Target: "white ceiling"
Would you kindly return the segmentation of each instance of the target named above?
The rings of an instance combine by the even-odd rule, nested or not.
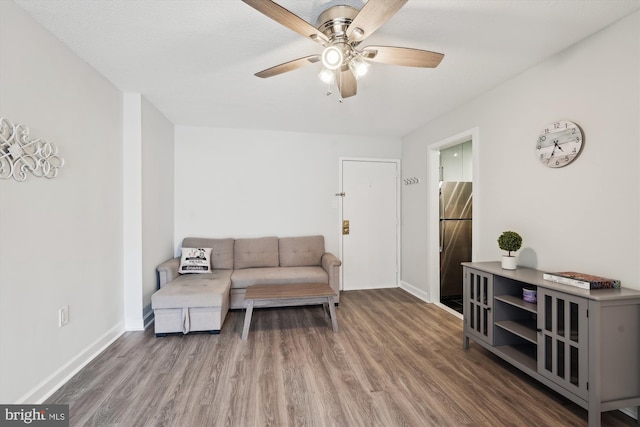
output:
[[[640,8],[640,0],[411,0],[394,16],[363,43],[410,47],[444,53],[445,57],[437,69],[428,69],[372,64],[369,74],[358,82],[358,94],[339,103],[337,93],[326,97],[327,87],[316,78],[321,66],[316,64],[268,79],[256,78],[254,73],[289,60],[321,52],[321,46],[280,25],[238,0],[15,0],[18,4],[80,56],[124,92],[140,92],[175,124],[186,125],[347,134],[401,136],[482,93]],[[313,24],[321,11],[335,4],[349,4],[360,8],[365,1],[277,0],[279,4]]]

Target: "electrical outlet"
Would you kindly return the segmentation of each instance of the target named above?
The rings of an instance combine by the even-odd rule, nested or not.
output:
[[[59,327],[65,326],[69,321],[69,308],[70,307],[66,306],[59,309]]]

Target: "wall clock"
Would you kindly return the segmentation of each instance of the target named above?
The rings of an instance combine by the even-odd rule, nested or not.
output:
[[[573,162],[579,155],[583,147],[583,133],[578,125],[570,121],[561,120],[552,123],[543,129],[539,135],[536,146],[536,152],[540,161],[546,166],[556,168],[565,166]]]

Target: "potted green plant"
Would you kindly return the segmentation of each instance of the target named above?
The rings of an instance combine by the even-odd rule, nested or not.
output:
[[[500,249],[508,252],[508,255],[503,255],[502,260],[502,269],[515,270],[517,264],[515,255],[512,255],[512,252],[516,252],[521,248],[522,242],[522,237],[518,233],[511,231],[505,231],[499,236],[498,241],[498,245]]]

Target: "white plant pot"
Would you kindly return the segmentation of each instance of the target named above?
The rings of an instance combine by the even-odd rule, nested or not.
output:
[[[509,256],[505,255],[503,256],[502,257],[502,266],[501,264],[502,269],[511,270],[515,270],[517,266],[517,258],[514,256]]]

